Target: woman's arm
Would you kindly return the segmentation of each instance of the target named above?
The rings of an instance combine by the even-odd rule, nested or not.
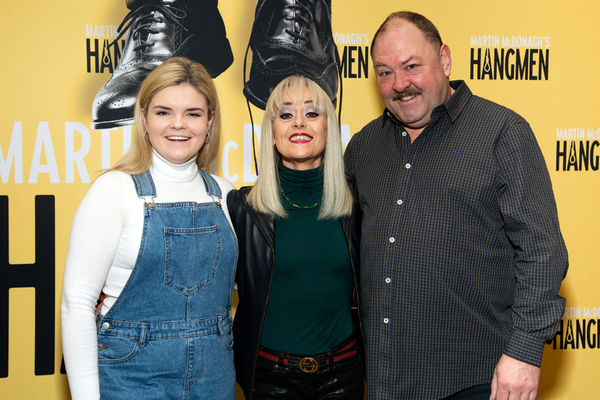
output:
[[[99,177],[90,188],[78,208],[74,217],[69,242],[64,277],[61,310],[63,351],[73,400],[99,398],[97,339],[94,310],[119,243],[122,229],[127,219],[129,192],[134,191],[130,176],[113,171]]]

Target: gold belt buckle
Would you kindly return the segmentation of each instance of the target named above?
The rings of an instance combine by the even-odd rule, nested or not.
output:
[[[304,357],[304,358],[300,360],[298,364],[300,369],[304,372],[307,373],[313,373],[317,371],[319,366],[317,361],[313,358],[311,357]]]

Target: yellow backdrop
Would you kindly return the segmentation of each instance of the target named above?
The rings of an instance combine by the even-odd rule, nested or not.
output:
[[[424,14],[436,24],[452,52],[453,70],[451,79],[464,79],[474,93],[514,109],[530,122],[543,151],[553,181],[562,228],[570,256],[570,270],[560,293],[567,298],[567,307],[557,339],[546,346],[538,399],[597,399],[600,393],[595,381],[600,345],[600,303],[597,240],[600,229],[599,188],[600,122],[597,97],[600,92],[599,2],[582,0],[575,7],[564,1],[506,0],[498,3],[471,0],[402,2],[387,0],[333,0],[333,31],[340,54],[345,56],[343,86],[343,137],[345,141],[383,110],[369,57],[367,66],[358,60],[370,53],[371,38],[387,14],[404,8]],[[0,300],[8,298],[8,309],[0,307],[0,391],[2,398],[69,399],[67,377],[61,373],[60,306],[63,270],[71,221],[77,206],[93,179],[121,156],[130,133],[130,127],[101,132],[90,128],[93,97],[111,75],[107,69],[97,74],[86,46],[101,50],[105,40],[113,41],[117,27],[127,12],[124,0],[48,1],[34,0],[5,3],[0,14],[0,50],[2,55],[0,87],[0,189]],[[246,0],[222,0],[219,6],[236,61],[216,81],[224,114],[221,150],[211,172],[224,176],[238,187],[252,183],[250,120],[242,90],[244,56],[253,21],[255,2]],[[252,106],[254,122],[260,124],[262,111]]]

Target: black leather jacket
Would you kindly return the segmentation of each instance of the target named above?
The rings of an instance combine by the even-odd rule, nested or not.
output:
[[[274,234],[275,220],[274,216],[261,213],[253,209],[246,201],[251,187],[244,187],[237,191],[230,191],[227,200],[228,208],[239,243],[239,256],[236,275],[239,300],[233,324],[234,338],[234,355],[237,381],[244,392],[246,399],[253,399],[254,371],[257,358],[272,280],[274,261]],[[360,210],[356,206],[353,215],[340,219],[348,247],[354,275],[355,293],[352,303],[352,314],[356,337],[364,364],[363,332],[358,313],[358,290],[359,274]]]

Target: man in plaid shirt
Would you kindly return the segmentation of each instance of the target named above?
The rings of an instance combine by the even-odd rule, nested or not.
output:
[[[367,382],[369,399],[535,399],[540,375],[540,365],[545,342],[554,336],[566,302],[557,294],[568,267],[566,248],[560,232],[553,192],[546,165],[530,125],[513,111],[472,94],[464,81],[450,81],[451,57],[434,24],[419,14],[403,12],[390,15],[380,28],[372,43],[373,63],[386,111],[353,137],[344,155],[348,177],[356,182],[358,198],[363,214],[361,250],[361,311],[367,342]]]

